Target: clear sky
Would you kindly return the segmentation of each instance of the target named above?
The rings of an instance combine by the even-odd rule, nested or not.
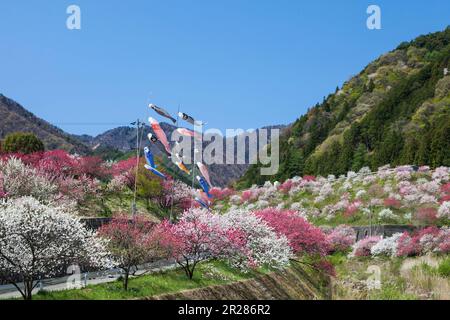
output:
[[[379,55],[394,48],[403,41],[410,40],[419,35],[444,29],[450,22],[450,0],[411,1],[403,0],[290,1],[234,0],[177,1],[63,0],[0,0],[0,93],[16,100],[37,115],[72,133],[97,134],[119,125],[125,125],[137,118],[145,119],[150,113],[146,105],[151,101],[174,113],[180,103],[183,111],[205,121],[213,128],[255,128],[272,124],[286,124],[292,122],[312,106]],[[382,12],[382,30],[366,29],[366,8],[371,4],[380,5]],[[81,30],[67,30],[66,25],[66,9],[71,3],[81,7]]]

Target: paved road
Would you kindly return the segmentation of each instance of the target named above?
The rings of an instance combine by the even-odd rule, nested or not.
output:
[[[82,286],[99,284],[104,283],[117,281],[121,274],[120,269],[114,269],[102,272],[94,272],[84,273],[74,280],[79,280],[78,285]],[[75,283],[71,283],[74,278],[73,276],[67,276],[63,277],[43,280],[42,285],[37,287],[33,292],[35,295],[39,290],[54,291],[58,291],[71,289]],[[177,267],[177,264],[172,261],[162,260],[141,266],[136,273],[136,276],[148,273],[152,273],[172,269]],[[19,291],[12,285],[2,285],[0,288],[0,300],[9,299],[20,298],[22,297]]]

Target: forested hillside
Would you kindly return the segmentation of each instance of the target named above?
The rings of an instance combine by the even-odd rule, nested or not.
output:
[[[352,78],[301,117],[286,131],[280,142],[280,169],[277,175],[269,177],[259,175],[259,165],[252,166],[246,174],[237,184],[241,187],[248,187],[254,183],[260,184],[267,180],[284,180],[293,176],[311,174],[316,175],[341,174],[367,166],[373,169],[386,164],[396,165],[405,164],[438,166],[442,165],[450,166],[450,26],[444,31],[418,37],[413,41],[400,44],[396,49],[378,58],[357,75]]]

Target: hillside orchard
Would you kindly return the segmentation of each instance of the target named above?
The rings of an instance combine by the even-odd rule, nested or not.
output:
[[[115,162],[105,162],[98,158],[70,155],[63,151],[50,151],[30,154],[3,155],[0,162],[0,276],[2,283],[13,283],[27,300],[32,298],[31,293],[40,280],[60,275],[70,264],[79,264],[86,270],[98,270],[116,267],[121,268],[124,291],[129,289],[129,279],[141,264],[163,259],[176,262],[189,279],[193,279],[199,265],[207,260],[219,260],[238,270],[246,272],[263,268],[278,270],[285,268],[294,260],[324,275],[333,276],[335,272],[329,255],[343,254],[350,259],[369,257],[400,258],[433,254],[446,257],[450,249],[450,230],[447,225],[450,215],[450,190],[449,167],[436,168],[404,166],[392,168],[386,165],[373,172],[366,168],[339,176],[318,177],[310,176],[292,178],[280,183],[267,183],[244,190],[214,188],[210,191],[214,196],[211,210],[201,209],[192,202],[193,191],[185,184],[168,179],[165,183],[138,171],[136,182],[136,158]],[[356,234],[352,226],[370,224],[411,224],[417,227],[414,231],[395,234],[385,238],[374,236],[356,241]],[[96,232],[88,231],[79,220],[96,203],[105,208],[112,198],[124,204],[109,211],[112,220]],[[151,187],[151,192],[142,189],[137,195],[147,209],[134,216],[124,213],[129,203],[135,182],[143,188]],[[177,218],[170,222],[167,216],[173,202]]]

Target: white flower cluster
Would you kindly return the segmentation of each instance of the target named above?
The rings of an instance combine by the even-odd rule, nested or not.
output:
[[[51,202],[57,195],[57,186],[53,184],[47,179],[39,174],[35,169],[27,166],[19,159],[13,157],[5,161],[0,161],[0,176],[2,176],[3,188],[8,198],[17,198],[25,196],[31,196],[42,201]]]
[[[449,179],[449,168],[443,167],[432,170],[425,168],[417,168],[407,165],[393,168],[388,166],[380,167],[376,173],[370,172],[369,168],[364,168],[357,172],[351,171],[344,175],[339,176],[317,177],[308,176],[289,179],[282,184],[266,182],[262,187],[254,186],[244,191],[239,195],[235,195],[230,198],[230,203],[237,206],[244,205],[245,209],[250,210],[268,207],[289,208],[302,211],[309,219],[319,218],[330,221],[341,215],[348,217],[379,212],[377,217],[380,221],[393,222],[404,222],[422,218],[416,214],[418,208],[426,207],[435,210],[437,219],[449,218],[450,208],[448,202],[440,202],[442,198],[446,196],[445,185]],[[412,218],[404,214],[412,211]]]
[[[292,252],[287,239],[285,236],[278,236],[273,229],[268,226],[265,222],[253,214],[245,210],[231,210],[222,216],[221,223],[224,223],[226,227],[230,228],[234,227],[240,230],[243,230],[247,236],[247,246],[251,253],[253,260],[259,265],[263,265],[265,264],[274,267],[285,267],[289,262],[289,260],[292,256]]]
[[[382,209],[378,214],[379,219],[383,221],[390,220],[397,220],[399,217],[395,214],[393,213],[391,209]]]
[[[437,213],[438,218],[443,218],[450,219],[450,201],[444,201],[440,206],[438,210],[438,215]]]
[[[6,276],[8,281],[31,281],[55,275],[62,266],[73,263],[81,263],[99,268],[112,266],[113,264],[109,257],[105,241],[95,236],[93,232],[87,230],[77,217],[65,212],[64,208],[43,204],[31,197],[24,197],[11,200],[0,206],[0,275]]]
[[[365,190],[361,189],[362,190],[358,190],[355,195],[355,198],[359,199],[363,197],[367,192]]]
[[[382,239],[371,248],[371,254],[374,256],[387,256],[394,257],[396,254],[397,250],[398,240],[402,235],[402,233],[396,233],[390,237]]]

